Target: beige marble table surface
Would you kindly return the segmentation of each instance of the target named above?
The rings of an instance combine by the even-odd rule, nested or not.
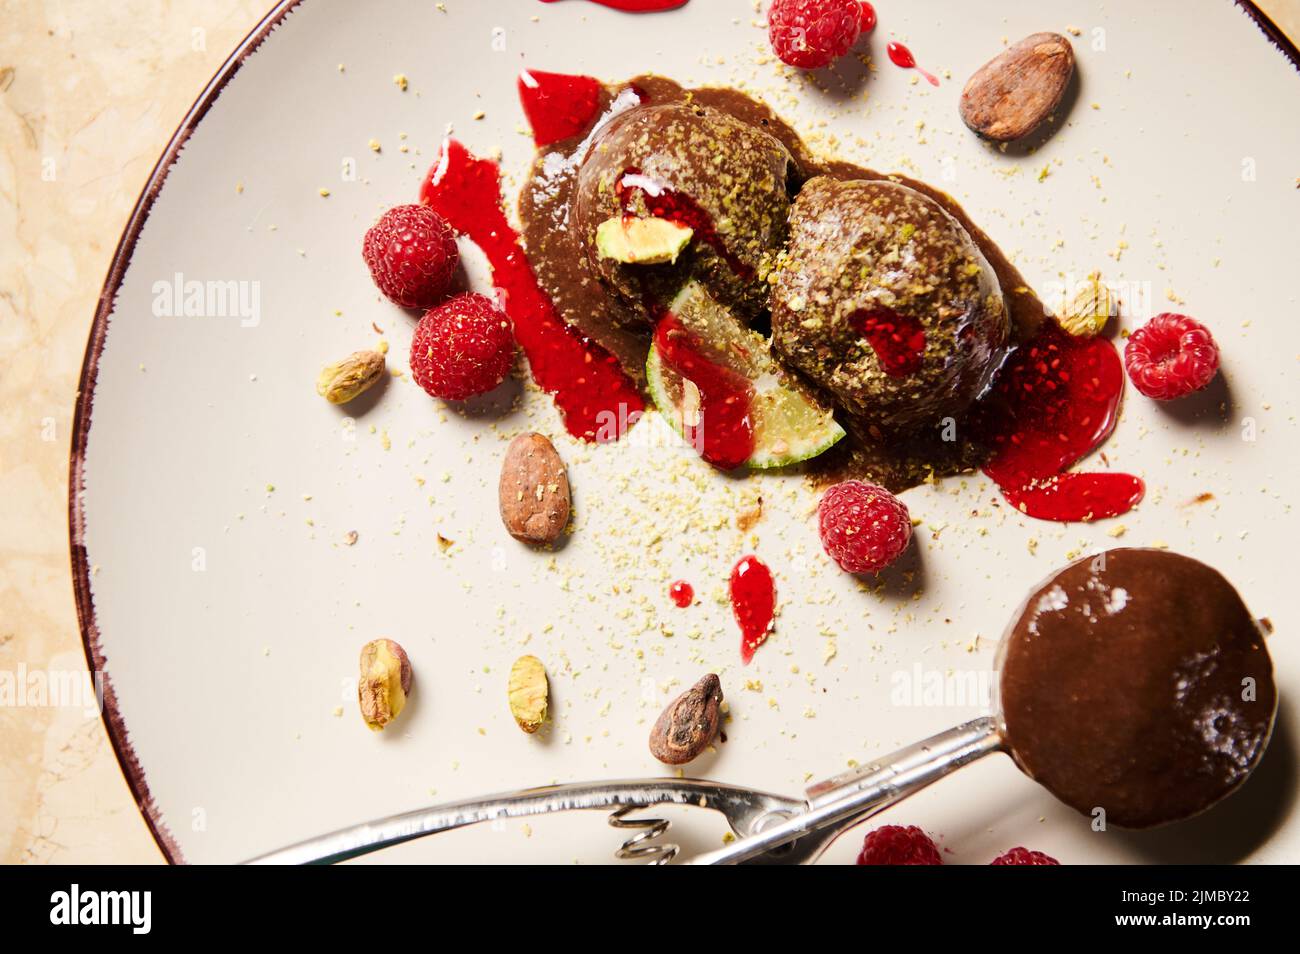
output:
[[[67,534],[67,479],[71,420],[87,333],[109,261],[139,191],[186,108],[236,44],[264,14],[270,0],[67,0],[57,4],[0,0],[0,295],[0,502],[0,670],[84,671],[85,664],[73,600]],[[0,705],[0,863],[139,863],[163,860],[131,798],[100,719],[79,709]],[[1261,0],[1260,5],[1289,36],[1300,37],[1300,0]]]

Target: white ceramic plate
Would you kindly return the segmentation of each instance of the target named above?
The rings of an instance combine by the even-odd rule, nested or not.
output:
[[[691,772],[784,793],[975,715],[981,700],[906,704],[904,690],[950,674],[986,673],[1006,619],[1029,588],[1075,553],[1122,543],[1169,546],[1220,567],[1279,631],[1270,642],[1283,698],[1272,750],[1246,789],[1202,819],[1153,833],[1098,833],[995,755],[882,816],[935,832],[951,863],[981,863],[1020,843],[1070,862],[1284,860],[1300,858],[1300,820],[1292,815],[1298,711],[1287,693],[1300,675],[1291,559],[1296,547],[1297,399],[1296,249],[1300,243],[1300,72],[1246,8],[1227,1],[1003,4],[879,2],[880,27],[864,46],[880,66],[850,95],[785,78],[770,59],[752,0],[694,0],[675,12],[635,18],[577,0],[446,0],[368,4],[308,0],[276,9],[204,93],[161,163],[124,237],[88,347],[73,459],[72,537],[82,624],[91,661],[110,675],[107,721],[130,782],[168,857],[193,862],[236,861],[333,828],[421,805],[540,783],[660,774],[644,743],[652,719],[669,697],[707,670],[720,672],[732,711],[727,743]],[[521,65],[618,79],[653,70],[690,84],[745,84],[827,149],[948,188],[1038,287],[1095,269],[1129,289],[1128,328],[1172,293],[1214,330],[1225,354],[1222,382],[1207,396],[1167,410],[1132,396],[1105,451],[1111,466],[1143,475],[1149,496],[1133,515],[1091,526],[1038,523],[1009,512],[981,475],[905,494],[920,527],[909,568],[878,594],[860,592],[823,557],[810,516],[816,497],[795,475],[722,479],[688,452],[659,446],[652,421],[619,446],[589,447],[569,441],[548,398],[526,390],[513,410],[449,414],[405,378],[344,414],[313,393],[318,367],[383,336],[403,369],[414,320],[378,298],[359,255],[362,232],[383,208],[413,199],[448,125],[478,153],[501,147],[511,203],[532,151],[513,88]],[[1008,38],[1076,26],[1081,88],[1063,129],[1034,155],[998,154],[967,133],[955,112],[962,82]],[[555,556],[531,553],[505,536],[495,509],[498,463],[509,435],[527,427],[554,435],[575,483],[576,533]],[[384,859],[608,862],[619,840],[598,815],[476,829],[408,844]],[[352,685],[359,646],[381,634],[401,641],[414,661],[416,690],[399,723],[380,737],[361,724]],[[732,561],[752,549],[776,569],[782,608],[776,633],[746,670],[722,590]],[[541,656],[552,675],[554,724],[533,738],[514,727],[504,699],[508,666],[523,651]],[[226,316],[158,316],[156,282],[239,282],[258,305]],[[889,64],[882,51],[896,37],[945,80],[937,90]],[[673,829],[687,847],[717,846],[722,825],[694,816]],[[767,514],[748,537],[734,528],[736,510],[761,493]],[[703,599],[685,612],[668,603],[667,583],[689,578]],[[480,258],[467,248],[471,284],[488,289]],[[848,836],[827,857],[849,860],[860,841]]]

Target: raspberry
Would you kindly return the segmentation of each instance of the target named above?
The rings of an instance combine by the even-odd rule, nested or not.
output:
[[[1125,347],[1124,360],[1127,373],[1135,388],[1144,395],[1158,401],[1172,400],[1205,388],[1214,377],[1220,364],[1218,348],[1209,330],[1193,318],[1175,313],[1158,314],[1130,336]]]
[[[990,864],[1000,866],[1011,865],[1021,866],[1025,865],[1034,866],[1059,866],[1060,862],[1041,852],[1027,849],[1023,847],[1016,847],[1011,849],[994,859]]]
[[[410,363],[413,379],[430,395],[450,400],[460,400],[492,390],[504,380],[511,367],[514,345],[510,319],[485,297],[477,294],[462,294],[428,311],[419,322],[412,340]]]
[[[849,480],[831,487],[823,496],[818,507],[819,532],[824,550],[846,573],[878,572],[893,563],[907,547],[911,537],[912,528],[908,509],[901,501],[883,488],[858,480]]]
[[[363,244],[363,257],[379,290],[392,302],[403,307],[426,309],[436,304],[447,293],[458,262],[458,251],[451,226],[438,213],[422,205],[403,205],[388,209],[366,233]]]
[[[872,4],[864,0],[860,0],[859,4],[861,8],[860,18],[859,22],[860,28],[860,35],[869,34],[874,30],[877,24],[877,17],[876,12]]]
[[[857,860],[857,865],[942,865],[942,859],[936,846],[930,837],[918,827],[888,825],[874,830],[865,837],[862,849]]]
[[[865,6],[857,0],[774,0],[768,12],[769,39],[776,54],[785,64],[804,69],[811,69],[825,66],[847,53],[857,39],[867,19],[874,27],[874,9],[868,17]]]

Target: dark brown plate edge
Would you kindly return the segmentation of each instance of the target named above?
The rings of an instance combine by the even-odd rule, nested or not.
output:
[[[144,225],[172,167],[191,134],[244,62],[302,0],[280,0],[234,49],[189,108],[151,172],[133,208],[112,259],[98,302],[85,352],[74,411],[70,453],[68,494],[70,554],[76,610],[89,671],[103,674],[101,712],[111,744],[133,796],[150,831],[168,864],[185,864],[183,852],[163,820],[151,794],[142,767],[134,751],[121,713],[102,649],[90,583],[91,572],[84,543],[85,516],[82,507],[85,450],[91,422],[99,359],[104,346],[111,312]]]

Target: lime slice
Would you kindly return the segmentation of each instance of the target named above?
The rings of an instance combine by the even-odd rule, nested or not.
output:
[[[753,390],[750,414],[753,425],[753,451],[744,464],[752,469],[764,469],[786,466],[815,457],[836,444],[846,434],[828,410],[810,396],[771,358],[768,343],[763,336],[745,327],[697,282],[688,283],[670,305],[670,313],[700,344],[702,357],[750,382]],[[700,421],[701,394],[696,384],[675,371],[660,355],[658,345],[651,345],[646,367],[649,392],[658,409],[683,439]]]

